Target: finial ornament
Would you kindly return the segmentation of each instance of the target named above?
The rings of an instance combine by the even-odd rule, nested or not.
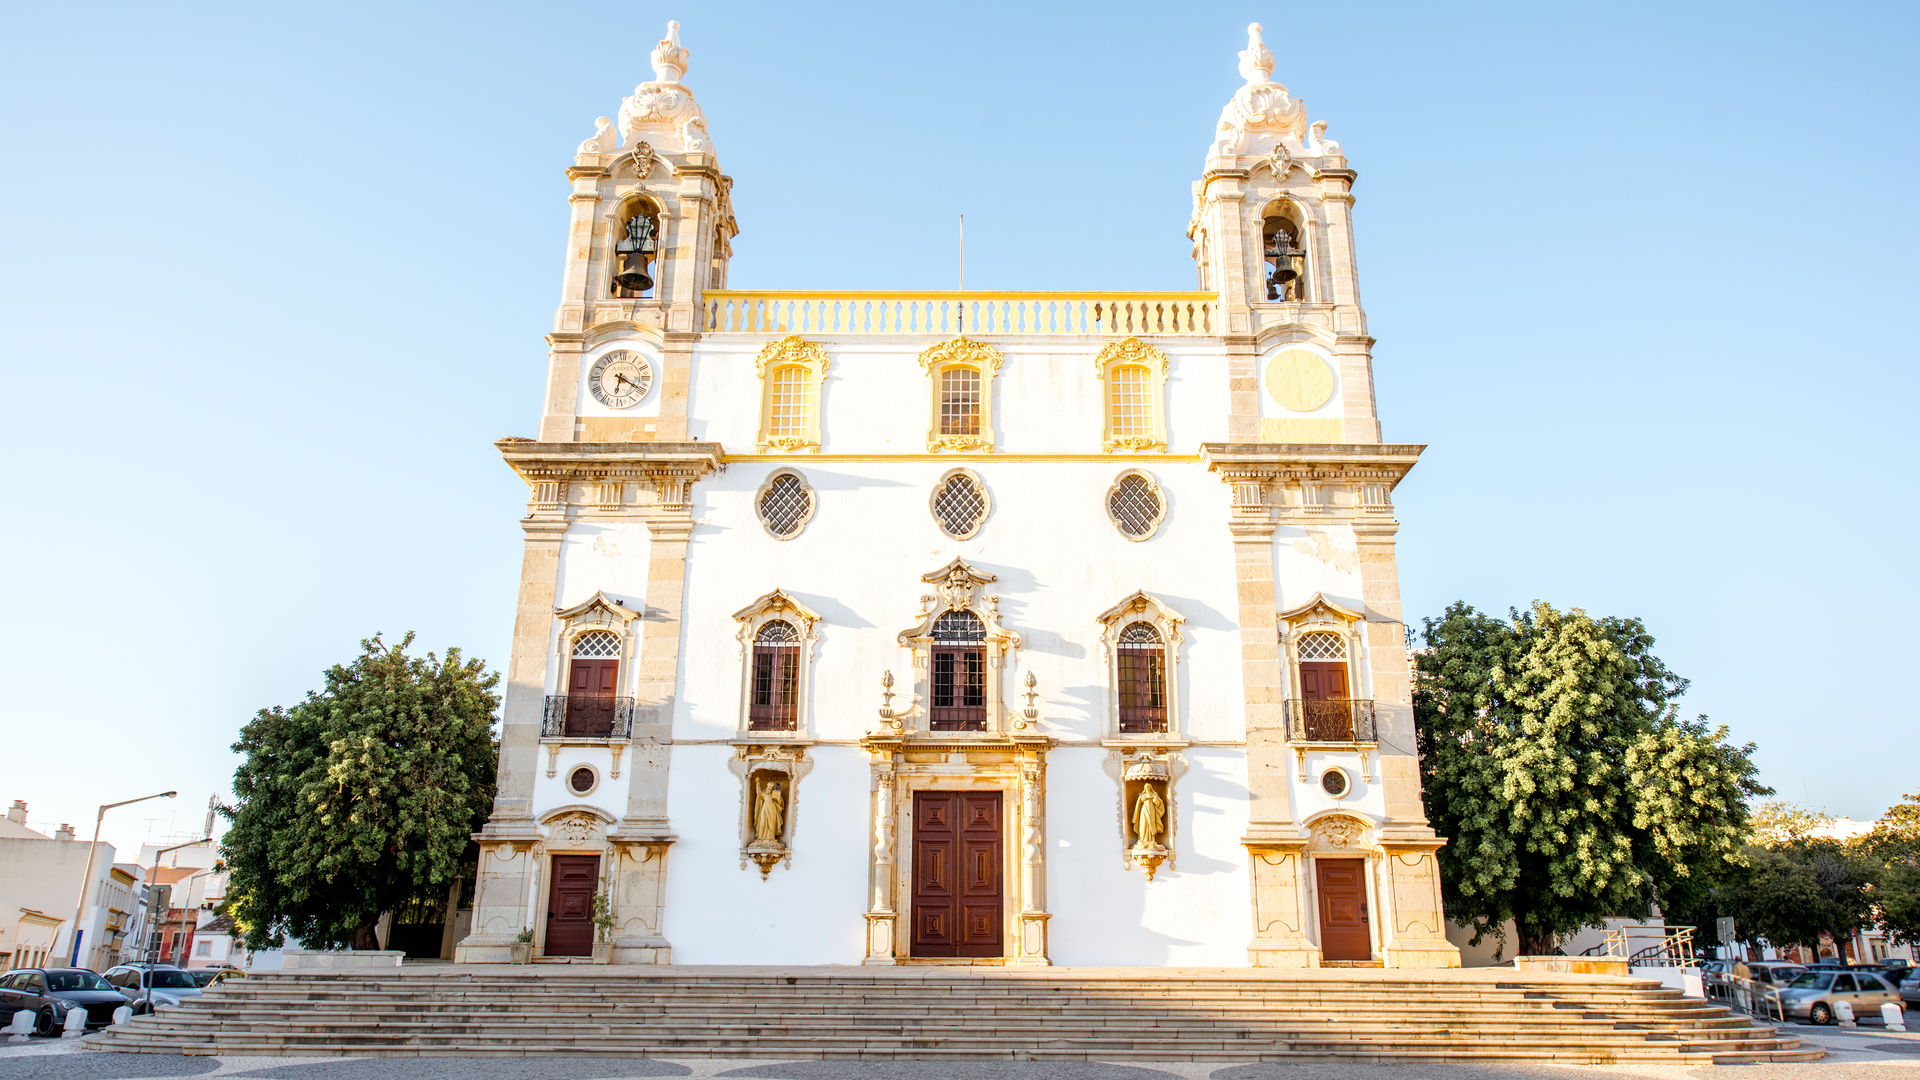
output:
[[[1248,85],[1262,85],[1270,82],[1275,63],[1274,53],[1263,42],[1263,29],[1260,23],[1254,22],[1248,26],[1248,48],[1239,53],[1239,72]]]
[[[686,72],[690,53],[680,43],[678,21],[669,21],[665,38],[660,40],[651,53],[651,64],[658,82],[679,82]],[[1269,70],[1272,63],[1269,58]]]

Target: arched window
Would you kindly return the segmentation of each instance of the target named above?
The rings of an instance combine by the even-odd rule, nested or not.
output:
[[[564,735],[606,739],[612,735],[618,694],[621,641],[619,635],[606,630],[593,630],[579,635],[573,642],[564,726]]]
[[[977,616],[968,611],[948,611],[939,616],[932,629],[931,671],[929,728],[936,731],[980,731],[986,729],[986,629]]]
[[[797,364],[786,364],[773,369],[769,377],[768,392],[770,396],[767,435],[769,440],[802,437],[809,424],[811,380],[807,369]]]
[[[798,712],[800,636],[789,622],[777,620],[764,624],[756,634],[753,646],[753,664],[748,726],[750,730],[795,731]]]
[[[614,239],[610,292],[614,297],[631,298],[653,295],[656,282],[655,261],[659,246],[659,216],[651,204],[641,201],[631,204],[619,219],[618,231]]]
[[[1167,717],[1167,689],[1165,647],[1159,631],[1148,622],[1134,622],[1124,628],[1117,643],[1117,658],[1119,689],[1119,725],[1122,733],[1165,732]]]
[[[1168,358],[1156,347],[1131,337],[1104,346],[1095,358],[1096,370],[1104,385],[1104,429],[1102,448],[1107,451],[1164,451],[1167,447],[1167,434],[1162,405],[1169,368]]]
[[[1305,256],[1301,226],[1291,216],[1280,212],[1271,212],[1263,221],[1263,255],[1267,284],[1266,299],[1270,301],[1301,301],[1307,299],[1306,291]]]
[[[830,360],[823,346],[794,335],[764,346],[756,358],[756,367],[762,382],[763,401],[758,446],[761,450],[819,451],[821,443],[821,411],[823,382],[830,368]]]
[[[979,436],[981,428],[981,378],[978,369],[966,366],[954,366],[942,371],[940,377],[939,420],[938,433],[943,436]]]
[[[1152,438],[1155,433],[1154,408],[1157,387],[1147,366],[1136,364],[1119,364],[1108,372],[1109,429],[1113,439]]]

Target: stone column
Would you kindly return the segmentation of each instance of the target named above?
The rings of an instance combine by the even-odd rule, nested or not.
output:
[[[661,505],[647,523],[650,533],[650,561],[635,687],[635,709],[627,809],[609,840],[620,850],[625,904],[621,908],[622,923],[613,942],[612,960],[617,963],[656,963],[669,961],[670,947],[662,935],[667,851],[674,839],[668,818],[668,781],[681,645],[687,553],[693,527],[688,501],[691,479],[668,478],[655,483]]]
[[[503,708],[502,731],[495,803],[489,820],[479,837],[482,851],[476,885],[475,912],[471,934],[455,950],[459,962],[503,962],[515,937],[523,928],[528,902],[530,847],[541,838],[532,810],[539,754],[561,543],[567,529],[565,481],[536,483],[532,515],[522,522],[525,538],[521,578]]]
[[[1044,822],[1045,740],[1022,741],[1021,740],[1019,801],[1021,889],[1022,905],[1018,916],[1019,938],[1013,962],[1021,966],[1049,965],[1047,932],[1049,915],[1046,909],[1046,876]]]
[[[1317,967],[1319,949],[1305,936],[1303,853],[1306,842],[1291,814],[1288,749],[1285,736],[1284,689],[1276,616],[1273,543],[1276,525],[1271,508],[1271,478],[1262,471],[1220,470],[1233,489],[1232,532],[1238,592],[1249,804],[1248,834],[1242,839],[1250,856],[1254,936],[1247,949],[1252,966]]]
[[[864,741],[871,756],[872,802],[869,907],[866,913],[867,937],[865,965],[890,965],[896,963],[895,952],[897,917],[893,894],[895,868],[896,776],[894,769],[895,754],[899,747],[898,739],[880,739],[870,736]]]

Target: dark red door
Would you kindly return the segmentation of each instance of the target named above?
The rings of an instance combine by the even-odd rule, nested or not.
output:
[[[1299,665],[1306,737],[1314,741],[1352,741],[1354,737],[1349,697],[1346,665],[1345,661],[1301,661]]]
[[[1315,858],[1322,952],[1323,959],[1334,961],[1367,961],[1372,959],[1363,859],[1343,858]]]
[[[912,955],[918,957],[1002,957],[1004,896],[1002,868],[1001,792],[914,792]]]
[[[572,661],[571,684],[568,697],[565,734],[592,737],[608,737],[612,731],[618,667],[618,660],[577,658]]]
[[[599,856],[555,855],[551,861],[551,877],[544,954],[550,956],[590,956],[593,944],[592,899],[598,888]]]

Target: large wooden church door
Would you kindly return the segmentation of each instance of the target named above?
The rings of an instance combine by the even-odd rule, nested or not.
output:
[[[918,957],[999,957],[1003,955],[1003,888],[1000,792],[919,791],[912,794],[913,840],[912,956]]]
[[[1350,858],[1315,858],[1322,958],[1331,961],[1370,961],[1372,952],[1365,884],[1364,859]]]
[[[598,886],[599,856],[553,855],[551,862],[551,877],[544,956],[591,956],[593,943],[592,902]]]

